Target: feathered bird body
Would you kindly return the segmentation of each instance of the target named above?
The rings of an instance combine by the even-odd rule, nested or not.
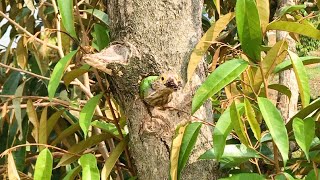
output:
[[[154,107],[158,107],[163,106],[169,103],[172,99],[172,93],[178,90],[181,86],[181,82],[176,74],[172,73],[164,73],[159,76],[150,76],[142,80],[141,84],[140,85],[140,95],[143,100],[149,105]]]

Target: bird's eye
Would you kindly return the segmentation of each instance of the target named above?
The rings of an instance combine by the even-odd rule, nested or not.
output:
[[[164,81],[164,77],[161,77],[161,80]]]

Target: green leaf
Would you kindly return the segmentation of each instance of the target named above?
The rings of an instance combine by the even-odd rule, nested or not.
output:
[[[34,180],[50,180],[51,178],[52,170],[53,158],[50,151],[47,148],[42,150],[37,158],[36,165],[35,164]]]
[[[85,11],[93,15],[99,19],[100,20],[107,25],[109,25],[109,18],[107,14],[100,10],[96,9],[89,9],[85,10]]]
[[[263,180],[267,179],[262,176],[258,174],[254,173],[239,173],[241,174],[237,174],[230,176],[232,177],[222,178],[218,180],[242,180],[246,179],[257,180]]]
[[[226,143],[227,136],[231,133],[233,127],[231,122],[230,111],[230,107],[228,107],[223,113],[218,120],[213,132],[213,147],[216,153],[216,159],[219,160],[223,154]],[[236,105],[240,115],[242,115],[244,112],[243,104],[238,104]]]
[[[188,124],[184,132],[181,145],[179,154],[178,167],[178,179],[180,179],[180,175],[188,160],[192,150],[196,142],[197,138],[199,134],[202,123],[198,122],[196,122]]]
[[[66,110],[61,110],[59,111],[58,111],[51,115],[49,119],[48,118],[47,127],[47,136],[49,137],[50,134],[52,130],[61,116],[65,111]]]
[[[225,29],[228,24],[234,17],[234,13],[229,13],[219,18],[207,31],[203,36],[194,49],[190,57],[189,64],[188,62],[187,77],[188,82],[191,78],[198,65],[202,58],[205,54],[210,46],[215,40],[219,35],[221,31]]]
[[[233,127],[233,128],[238,136],[240,142],[247,146],[249,145],[249,141],[248,140],[245,132],[245,128],[241,119],[240,118],[239,112],[237,110],[236,106],[235,101],[233,101],[230,107],[230,116]]]
[[[1,94],[4,95],[13,95],[15,93],[20,81],[22,77],[21,73],[17,71],[13,71],[9,76],[5,82],[4,81],[3,88]]]
[[[279,14],[279,18],[280,17],[291,12],[306,8],[306,5],[294,5],[290,6],[287,6],[282,9],[281,10]]]
[[[82,169],[81,166],[78,166],[68,172],[67,175],[62,179],[65,180],[72,180],[76,179],[76,177],[81,170]]]
[[[105,161],[104,166],[101,173],[102,174],[102,178],[100,179],[107,179],[109,176],[117,161],[127,145],[129,140],[129,136],[126,136],[113,150],[107,160]]]
[[[110,41],[109,32],[107,28],[99,24],[95,24],[94,27],[94,32],[92,34],[93,38],[93,42],[92,46],[99,51],[100,51],[109,45]]]
[[[100,121],[96,120],[92,122],[91,121],[91,125],[100,129],[117,137],[120,138],[119,133],[115,125],[116,124],[110,123],[108,123],[104,121]],[[122,134],[126,134],[126,132],[122,130]]]
[[[72,134],[73,134],[79,130],[81,129],[79,123],[74,123],[76,124],[73,124],[59,134],[57,138],[55,138],[53,142],[52,141],[51,145],[55,145],[61,141],[62,140],[66,138]]]
[[[278,73],[285,70],[292,68],[292,64],[290,60],[285,60],[287,61],[284,61],[276,66],[273,72],[274,73]],[[320,57],[311,56],[308,56],[304,57],[300,57],[300,59],[304,65],[306,65],[320,63]]]
[[[79,156],[73,155],[74,154],[78,154],[82,152],[86,149],[91,147],[97,144],[102,141],[107,140],[105,139],[111,138],[111,136],[107,134],[100,134],[98,135],[94,135],[86,139],[75,144],[68,149],[68,152],[73,153],[73,154],[68,154],[64,154],[60,160],[56,168],[67,165],[75,161],[79,158]]]
[[[87,136],[88,130],[91,123],[92,118],[95,111],[96,107],[98,104],[100,100],[103,95],[102,93],[91,98],[88,101],[82,109],[80,113],[79,119],[79,123],[81,128],[84,133],[85,137]]]
[[[247,68],[248,64],[248,62],[241,59],[234,59],[229,61],[228,61],[219,66],[214,72],[210,74],[200,87],[199,87],[194,96],[192,100],[192,114],[194,114],[206,100],[218,92],[223,88],[234,80]]]
[[[64,26],[68,33],[70,33],[71,36],[77,39],[77,37],[74,25],[73,6],[73,0],[58,0],[58,5],[59,11],[61,15],[62,19],[62,22]]]
[[[226,145],[224,149],[223,154],[221,157],[222,158],[227,158],[231,160],[234,159],[241,158],[245,158],[249,159],[254,158],[260,158],[260,155],[255,150],[250,148],[243,145],[237,144],[229,144],[231,145]],[[201,159],[207,159],[205,160],[212,159],[217,159],[217,155],[213,147],[212,149],[211,149],[207,151],[198,158]]]
[[[305,179],[306,180],[315,180],[316,178],[317,177],[315,172],[314,169],[310,171],[307,175]],[[318,175],[318,179],[320,176],[320,169],[317,169]]]
[[[308,106],[310,101],[310,90],[308,76],[306,72],[306,70],[303,64],[299,58],[296,54],[290,51],[288,51],[291,61],[296,78],[300,94],[302,105],[304,107]]]
[[[64,77],[63,78],[64,84],[68,87],[71,82],[76,78],[80,76],[89,71],[90,67],[88,64],[86,64],[81,67],[76,69],[74,69],[69,72],[65,73]]]
[[[236,19],[237,29],[242,48],[245,54],[249,57],[255,62],[256,62],[260,61],[261,51],[262,34],[257,6],[256,5],[255,0],[237,0],[236,5]]]
[[[79,160],[79,163],[82,167],[82,179],[89,179],[87,180],[94,179],[100,179],[100,175],[99,170],[97,166],[97,162],[96,157],[92,154],[85,154],[81,156]]]
[[[256,116],[254,110],[251,105],[251,104],[247,98],[244,98],[245,112],[246,116],[252,131],[254,134],[255,138],[259,141],[261,138],[261,131],[260,126],[256,118]]]
[[[299,34],[302,35],[317,39],[320,39],[320,31],[315,28],[310,27],[310,25],[302,24],[298,23],[298,22],[280,21],[276,21],[271,23],[267,26],[267,30],[277,30],[286,31]]]
[[[295,180],[295,178],[294,178],[289,174],[285,172],[282,173],[275,176],[275,180]]]
[[[309,156],[309,151],[310,147],[315,135],[315,122],[313,117],[310,117],[303,120],[299,118],[295,118],[293,121],[293,130],[296,141],[299,146],[304,152],[308,160],[309,161],[310,161]]]
[[[282,156],[285,165],[288,159],[289,147],[289,143],[287,131],[285,127],[285,124],[280,113],[277,108],[273,105],[271,101],[266,98],[260,97],[258,97],[258,103],[260,110],[272,137],[274,142],[277,146]]]
[[[77,52],[79,50],[74,50],[76,51],[72,51],[61,59],[59,61],[55,66],[53,72],[52,72],[50,80],[48,86],[48,90],[49,98],[51,101],[54,96],[57,88],[63,75],[69,64],[72,58]]]
[[[281,84],[272,84],[267,86],[269,87],[267,88],[272,89],[284,94],[285,95],[290,99],[291,97],[291,93],[290,89],[286,86]]]

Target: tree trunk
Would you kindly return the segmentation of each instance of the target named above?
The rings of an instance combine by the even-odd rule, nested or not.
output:
[[[277,106],[279,109],[283,117],[286,122],[297,112],[297,106],[299,93],[298,92],[298,87],[295,75],[292,69],[291,70],[287,70],[280,73],[279,76],[279,83],[284,85],[288,87],[290,90],[292,94],[290,100],[286,95],[279,93],[278,98],[278,102]],[[288,43],[289,49],[291,51],[296,52],[296,44],[294,40],[290,37],[288,32],[278,31],[277,32],[277,40],[279,40],[286,39]],[[280,10],[282,8],[286,6],[293,5],[296,3],[292,0],[280,0],[278,9]],[[287,58],[289,58],[288,55]]]
[[[161,72],[171,71],[175,72],[185,80],[187,64],[191,53],[201,36],[201,1],[195,0],[190,1],[186,0],[168,1],[130,0],[126,1],[110,0],[108,3],[108,12],[110,20],[111,36],[114,42],[123,42],[128,45],[131,51],[127,65],[113,67],[113,75],[110,79],[111,88],[114,95],[118,102],[124,110],[127,116],[127,122],[130,134],[130,139],[129,148],[135,169],[139,179],[169,179],[170,150],[175,128],[178,124],[191,120],[190,114],[177,110],[168,109],[162,110],[154,110],[150,115],[146,106],[138,96],[139,88],[139,84],[142,78],[151,75],[157,75]],[[211,148],[212,140],[211,128],[203,125],[194,150],[183,172],[182,179],[217,179],[219,175],[217,168],[217,163],[210,161],[197,161],[197,159],[202,153]],[[185,84],[183,89],[174,94],[174,97],[170,105],[177,109],[190,112],[191,108],[191,99],[197,85],[199,85],[205,76],[205,64],[201,63],[191,83]],[[209,102],[195,114],[196,116],[204,120],[212,121],[212,114],[210,102]]]

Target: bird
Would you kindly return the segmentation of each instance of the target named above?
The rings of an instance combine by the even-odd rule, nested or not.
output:
[[[145,78],[141,81],[139,91],[140,89],[140,96],[146,104],[152,107],[163,107],[171,101],[173,97],[172,93],[176,91],[182,86],[181,81],[178,75],[175,73],[165,72],[167,73],[163,73],[158,76],[149,76]]]

